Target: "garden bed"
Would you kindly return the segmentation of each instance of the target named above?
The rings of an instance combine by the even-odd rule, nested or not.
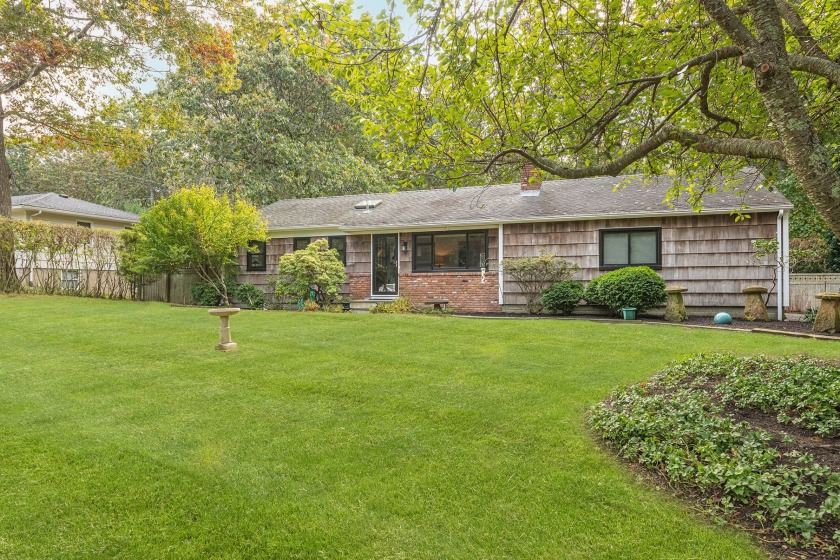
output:
[[[753,533],[785,558],[836,558],[840,548],[840,374],[838,364],[807,358],[739,358],[729,355],[702,355],[674,364],[650,380],[618,391],[592,411],[591,426],[620,456],[644,468],[659,481],[708,510]]]
[[[747,321],[743,319],[733,318],[732,323],[728,325],[719,325],[714,323],[712,317],[691,317],[687,320],[679,323],[665,321],[663,317],[653,316],[639,316],[635,321],[625,321],[620,318],[602,314],[548,315],[543,314],[533,315],[504,313],[460,314],[456,312],[456,316],[463,317],[510,318],[539,319],[582,320],[625,323],[629,324],[638,323],[650,323],[679,326],[694,327],[701,327],[745,331],[760,329],[775,331],[779,334],[788,333],[794,335],[814,335],[820,338],[835,338],[840,339],[840,333],[813,333],[813,323],[802,321],[775,321]]]

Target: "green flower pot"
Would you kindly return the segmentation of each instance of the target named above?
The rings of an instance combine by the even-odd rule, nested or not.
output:
[[[625,307],[620,309],[624,320],[635,320],[636,312],[636,308],[632,307]]]

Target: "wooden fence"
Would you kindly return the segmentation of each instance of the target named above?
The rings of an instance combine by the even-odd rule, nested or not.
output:
[[[816,294],[822,292],[840,292],[840,274],[790,274],[790,305],[787,309],[791,312],[798,313],[804,312],[811,308],[815,308],[819,306],[819,302],[815,297]]]
[[[197,273],[176,273],[174,274],[165,274],[144,278],[143,284],[140,288],[140,299],[144,301],[157,301],[185,305],[192,304],[191,292],[193,287],[202,280]]]

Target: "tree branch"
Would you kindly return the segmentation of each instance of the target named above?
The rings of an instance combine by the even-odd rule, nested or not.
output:
[[[829,60],[829,56],[825,53],[811,33],[807,26],[794,8],[787,0],[776,0],[776,4],[783,19],[789,26],[795,37],[802,47],[806,56],[813,56],[827,60]]]
[[[829,59],[824,59],[813,56],[809,56],[794,54],[790,54],[788,58],[791,70],[800,71],[818,75],[824,77],[834,84],[836,87],[840,88],[840,64]]]
[[[712,19],[717,23],[736,45],[745,50],[755,47],[759,43],[753,35],[744,24],[728,6],[724,0],[700,0],[701,4]]]
[[[8,94],[18,89],[48,68],[55,65],[49,62],[39,62],[31,67],[23,76],[12,80],[4,84],[0,84],[0,94]],[[90,29],[94,26],[95,20],[90,20],[81,28],[73,34],[69,36],[69,41],[73,43],[78,41],[87,34]]]
[[[674,142],[699,152],[704,153],[760,159],[770,159],[785,161],[783,146],[781,142],[776,140],[754,140],[738,138],[718,138],[677,128],[670,124],[665,124],[659,131],[625,152],[622,156],[602,164],[577,168],[562,166],[546,158],[532,154],[523,149],[513,148],[502,150],[491,158],[486,164],[483,173],[487,173],[499,160],[509,155],[517,155],[527,160],[545,172],[564,179],[576,179],[600,176],[616,176],[629,166],[642,159],[668,142]]]
[[[721,124],[725,122],[732,123],[735,127],[735,134],[740,128],[741,122],[733,118],[715,113],[709,108],[708,99],[708,91],[710,83],[712,70],[715,66],[715,62],[708,62],[703,68],[701,74],[701,83],[699,92],[701,113],[705,116]]]

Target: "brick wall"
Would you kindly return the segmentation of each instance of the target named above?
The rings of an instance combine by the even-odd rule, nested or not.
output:
[[[349,296],[351,300],[365,300],[370,299],[371,291],[371,275],[362,273],[352,273],[347,275],[348,277],[349,291]]]
[[[488,312],[501,312],[501,307],[498,303],[498,276],[494,273],[485,273],[485,283],[481,284],[481,272],[437,272],[433,273],[411,273],[401,274],[399,280],[399,293],[408,297],[417,307],[423,307],[425,301],[438,301],[445,300],[449,302],[449,307],[456,311],[477,313]]]

